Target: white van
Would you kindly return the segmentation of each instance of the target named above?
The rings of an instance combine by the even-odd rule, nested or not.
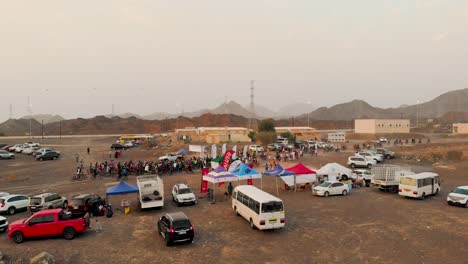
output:
[[[251,185],[243,185],[235,188],[234,191],[232,201],[232,207],[236,214],[242,216],[250,222],[250,226],[254,229],[257,228],[261,230],[270,229],[277,229],[285,226],[285,214],[282,200]]]
[[[399,195],[404,196],[416,198],[425,199],[426,196],[431,195],[437,195],[440,190],[440,177],[437,173],[425,172],[417,174],[405,176],[400,178],[399,189]]]

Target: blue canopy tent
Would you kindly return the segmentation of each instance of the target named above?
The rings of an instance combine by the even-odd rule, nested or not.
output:
[[[190,152],[187,150],[183,148],[182,148],[176,152],[172,153],[176,155],[180,155],[184,156],[189,154]]]
[[[238,182],[239,180],[258,179],[262,179],[262,174],[246,165],[245,163],[241,163],[240,165],[236,167],[232,170],[230,172],[237,176]]]
[[[282,166],[278,165],[276,167],[269,171],[264,172],[265,175],[271,176],[275,176],[276,185],[277,193],[278,197],[279,195],[278,183],[277,181],[278,177],[286,176],[290,176],[296,174],[283,168]]]
[[[122,195],[134,193],[138,193],[139,191],[138,187],[129,184],[124,181],[120,181],[120,183],[115,186],[111,187],[106,190],[106,199],[107,203],[109,203],[108,196],[111,195]]]

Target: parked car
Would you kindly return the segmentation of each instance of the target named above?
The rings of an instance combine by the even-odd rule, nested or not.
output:
[[[460,205],[465,207],[468,208],[468,185],[466,186],[461,186],[456,188],[448,195],[447,200],[448,204],[451,205]]]
[[[22,243],[26,238],[56,236],[62,236],[66,239],[71,240],[79,233],[87,231],[89,224],[89,220],[84,218],[78,218],[74,219],[72,214],[61,209],[51,209],[38,212],[26,219],[22,219],[11,223],[8,229],[8,237],[17,243]]]
[[[55,152],[59,153],[59,152],[52,148],[41,148],[37,150],[32,153],[33,156],[37,156],[37,155],[49,152]]]
[[[0,192],[0,197],[6,196],[10,194],[6,192]]]
[[[22,153],[28,155],[33,155],[31,154],[38,150],[41,148],[37,146],[33,147],[29,147],[23,150]]]
[[[68,205],[68,209],[73,215],[77,215],[81,217],[88,213],[94,216],[103,216],[105,213],[104,205],[106,204],[104,199],[99,196],[95,194],[82,194],[71,198],[70,202]]]
[[[9,195],[1,197],[0,198],[0,213],[7,213],[11,215],[15,214],[17,212],[22,211],[26,211],[28,207],[29,203],[29,197],[28,197],[24,195]]]
[[[9,151],[9,148],[13,146],[10,145],[6,145],[2,147],[0,147],[0,151],[1,150]]]
[[[321,184],[315,187],[314,188],[314,194],[318,196],[322,196],[327,197],[330,195],[341,195],[345,196],[347,195],[349,191],[349,186],[341,182],[336,182],[326,181]]]
[[[121,144],[117,143],[113,143],[115,144],[112,144],[110,148],[113,150],[120,150],[125,149],[125,146]]]
[[[377,153],[384,156],[387,159],[395,158],[395,152],[388,150],[384,148],[377,148],[376,150],[376,154]]]
[[[267,149],[274,151],[280,150],[283,147],[280,144],[276,143],[271,143],[273,144],[268,144],[267,147]]]
[[[380,137],[382,138],[379,138],[379,142],[382,143],[387,143],[388,142],[387,138],[384,137]]]
[[[374,152],[370,151],[361,151],[363,152],[358,152],[357,156],[360,156],[365,157],[369,159],[374,160],[378,163],[383,161],[383,156],[380,155]]]
[[[0,216],[0,232],[5,232],[7,229],[9,224],[6,218],[2,216]]]
[[[174,213],[168,213],[161,217],[158,222],[158,231],[160,235],[164,238],[167,246],[177,242],[192,242],[194,238],[194,229],[192,224],[188,217],[182,212],[176,212]]]
[[[24,146],[22,144],[16,144],[14,145],[8,149],[10,152],[14,152],[17,150],[15,149]]]
[[[175,161],[180,158],[182,158],[182,155],[178,155],[173,153],[169,153],[164,156],[159,157],[159,161],[171,161],[171,162]]]
[[[24,150],[29,149],[29,145],[24,144],[24,145],[19,146],[15,148],[15,152],[18,153],[22,153],[23,151]]]
[[[36,159],[41,161],[46,160],[55,160],[59,158],[60,157],[60,153],[53,151],[51,152],[47,152],[36,155]]]
[[[135,146],[132,142],[128,141],[124,143],[123,146],[125,148],[131,148]]]
[[[249,151],[259,152],[263,152],[265,151],[263,147],[259,145],[250,145],[249,147]]]
[[[195,205],[197,202],[195,194],[193,192],[190,187],[185,184],[175,184],[172,190],[172,194],[173,200],[178,204],[176,205],[180,206],[184,204],[191,204]]]
[[[66,197],[62,197],[56,193],[45,193],[33,196],[30,200],[29,211],[32,213],[43,210],[47,209],[62,208],[67,208],[68,206],[68,201]]]
[[[15,157],[15,155],[14,154],[9,152],[5,150],[0,150],[0,159],[14,159]]]
[[[347,165],[354,169],[354,168],[359,167],[363,167],[372,168],[372,166],[376,165],[376,161],[371,159],[366,158],[368,157],[356,156],[352,156],[348,158],[348,160]]]
[[[4,143],[0,143],[0,149],[4,148],[5,147],[9,145],[5,143]]]
[[[353,176],[350,178],[355,179],[361,179],[365,181],[366,187],[370,187],[372,180],[374,177],[374,176],[369,170],[361,169],[357,169],[353,171]]]

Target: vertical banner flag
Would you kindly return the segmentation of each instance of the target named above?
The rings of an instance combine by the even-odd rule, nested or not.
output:
[[[203,176],[209,173],[209,168],[203,168],[201,172],[202,176],[201,185],[201,193],[207,193],[208,191],[208,181],[203,180]]]
[[[234,153],[234,151],[230,150],[232,151],[228,151],[225,153],[223,161],[221,165],[223,167],[227,170],[229,169],[229,166],[231,162],[231,159]]]
[[[227,149],[227,145],[225,142],[222,146],[222,150],[221,155],[225,155]]]
[[[247,156],[248,146],[246,146],[248,145],[244,146],[243,153],[243,157],[246,158],[247,158]]]
[[[237,157],[237,145],[235,145],[232,150],[234,152],[233,157],[233,159],[236,159]]]
[[[217,147],[214,143],[211,148],[211,156],[214,160],[217,156]]]
[[[249,185],[253,185],[253,180],[251,179],[247,179],[247,184]]]

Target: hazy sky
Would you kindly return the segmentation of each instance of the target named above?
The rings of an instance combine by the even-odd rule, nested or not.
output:
[[[376,106],[389,107],[429,100],[444,92],[468,87],[468,1],[464,0],[340,0],[315,1],[311,0],[225,0],[169,0],[165,1],[147,0],[122,1],[118,0],[42,1],[4,1],[0,4],[0,84],[1,98],[0,121],[8,119],[9,105],[13,103],[15,118],[26,114],[27,96],[31,97],[33,114],[46,113],[59,114],[69,118],[79,116],[87,117],[111,112],[111,104],[115,104],[115,113],[132,112],[142,114],[162,111],[167,112],[189,111],[218,105],[227,97],[245,104],[249,101],[250,80],[256,80],[256,103],[275,109],[292,102],[305,102],[311,98],[313,106],[327,106],[355,99],[363,99]]]

